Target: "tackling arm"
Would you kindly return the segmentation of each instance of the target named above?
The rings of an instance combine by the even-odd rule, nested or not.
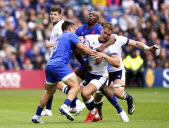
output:
[[[76,44],[77,48],[79,48],[79,50],[80,50],[85,53],[85,54],[95,56],[93,57],[98,57],[97,53],[96,55],[97,52],[91,49],[85,45],[79,42],[79,43]]]
[[[113,66],[118,68],[120,65],[120,60],[118,56],[119,55],[112,55],[110,56],[100,52],[96,53],[101,57],[105,59],[107,62]]]
[[[104,43],[99,47],[97,49],[98,52],[103,52],[105,48],[115,43],[116,40],[114,36],[112,35],[108,41]]]
[[[45,42],[45,47],[47,48],[54,47],[54,43],[50,43],[47,39]]]

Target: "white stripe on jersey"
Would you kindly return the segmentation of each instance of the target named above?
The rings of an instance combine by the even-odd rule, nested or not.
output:
[[[92,67],[92,71],[89,72],[92,74],[106,76],[108,76],[107,65],[108,67],[108,62],[104,59],[102,59],[102,62],[100,64],[96,65],[95,64],[95,60],[90,56],[89,55],[88,62],[89,60],[89,65]],[[99,42],[98,37],[101,36],[97,34],[93,35],[94,34],[90,35],[85,36],[85,37],[90,43],[90,48],[94,49],[95,50],[100,46],[103,44]],[[113,45],[110,46],[104,49],[103,53],[104,53],[108,55],[112,55],[110,54],[116,53],[117,55],[117,50],[115,46]]]

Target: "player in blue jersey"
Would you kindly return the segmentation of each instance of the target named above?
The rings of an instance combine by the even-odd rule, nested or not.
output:
[[[72,115],[71,115],[68,108],[73,100],[76,96],[80,90],[80,86],[79,85],[75,74],[72,69],[68,66],[68,62],[70,59],[72,55],[72,53],[75,48],[76,47],[82,51],[86,54],[91,55],[96,58],[98,57],[97,52],[92,50],[83,44],[81,42],[78,38],[74,33],[75,31],[75,27],[73,23],[68,21],[65,21],[62,25],[62,29],[63,33],[55,44],[52,55],[46,66],[45,72],[46,74],[46,90],[45,94],[41,98],[39,106],[38,106],[35,114],[32,119],[33,124],[34,123],[43,123],[43,122],[40,117],[41,117],[41,113],[46,104],[50,98],[55,92],[57,88],[57,83],[60,81],[64,82],[70,89],[67,95],[67,97],[63,105],[59,108],[59,112],[67,117],[67,119],[71,120],[72,122],[74,119]]]
[[[99,16],[97,12],[95,11],[91,11],[88,16],[88,20],[87,24],[85,24],[81,26],[77,29],[75,33],[76,33],[77,36],[85,36],[91,34],[98,34],[102,33],[100,32],[102,28],[102,26],[98,23],[99,21]]]
[[[62,31],[62,27],[61,29],[62,24],[64,21],[61,17],[61,15],[62,11],[60,7],[56,6],[52,6],[50,10],[50,20],[53,24],[52,32],[51,32],[50,36],[50,40],[45,41],[45,44],[46,48],[50,48],[49,51],[50,49],[50,54],[51,56],[54,45],[55,44],[57,39],[61,36],[63,32]],[[76,115],[80,113],[85,107],[85,104],[82,102],[76,97],[74,101],[72,103],[70,107],[72,111],[73,108],[75,115]],[[52,112],[51,110],[52,106],[53,96],[52,96],[49,101],[48,101],[46,105],[46,109],[40,114],[43,116],[52,116]],[[67,84],[66,86],[63,82],[59,82],[57,85],[57,89],[58,89],[65,93],[66,94],[68,93],[68,89]]]

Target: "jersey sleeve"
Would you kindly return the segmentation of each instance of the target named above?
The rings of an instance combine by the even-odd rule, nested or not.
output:
[[[73,43],[75,45],[80,42],[81,42],[78,38],[78,36],[76,34],[72,33],[69,35],[69,38],[72,44]]]
[[[109,46],[107,51],[107,55],[111,56],[112,55],[119,55],[116,53],[118,53],[117,49],[115,45],[110,45],[112,46]]]
[[[118,43],[118,45],[119,45],[123,46],[128,44],[129,43],[129,39],[127,37],[123,36],[114,35]]]

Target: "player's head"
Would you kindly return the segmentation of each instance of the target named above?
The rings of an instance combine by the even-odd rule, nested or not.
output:
[[[95,11],[91,11],[88,16],[88,25],[94,25],[99,22],[99,14]]]
[[[65,21],[62,25],[62,31],[65,32],[73,32],[74,34],[75,30],[75,26],[74,23],[69,21]]]
[[[60,7],[58,6],[52,6],[50,9],[50,19],[52,23],[56,23],[57,22],[61,19],[61,15],[62,11]]]
[[[114,27],[112,23],[108,22],[104,22],[102,25],[103,27],[101,31],[101,33],[99,37],[99,41],[101,42],[105,42],[109,40],[110,39],[112,32],[113,34]]]

